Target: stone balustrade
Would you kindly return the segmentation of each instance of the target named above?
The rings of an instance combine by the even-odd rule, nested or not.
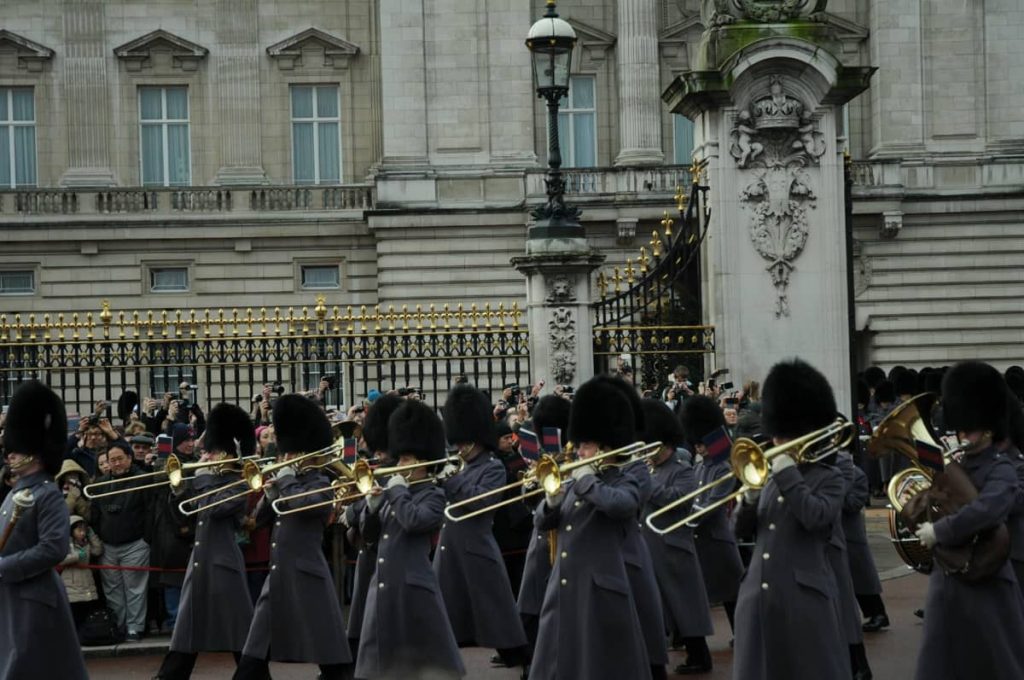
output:
[[[344,211],[361,212],[375,208],[375,190],[371,184],[303,187],[299,186],[274,186],[247,188],[221,187],[153,188],[134,187],[110,189],[28,189],[12,191],[0,191],[0,220],[5,216],[92,215],[109,215],[170,216],[188,213],[211,214],[234,214],[289,211],[300,212]]]
[[[566,195],[573,196],[573,200],[586,202],[588,198],[598,199],[612,197],[639,199],[649,196],[663,200],[665,196],[673,196],[678,188],[688,188],[691,181],[690,166],[676,166],[580,168],[563,169],[563,174],[566,184]],[[527,198],[530,203],[543,199],[546,195],[545,179],[546,169],[527,172]]]

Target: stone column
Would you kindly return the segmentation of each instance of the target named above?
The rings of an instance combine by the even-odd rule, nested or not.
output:
[[[62,14],[64,37],[64,53],[59,55],[63,64],[63,88],[65,109],[67,117],[68,153],[68,168],[60,180],[62,186],[112,186],[116,183],[111,169],[109,127],[112,119],[106,69],[108,58],[104,32],[106,21],[103,0],[64,0]]]
[[[661,142],[661,107],[658,100],[659,76],[657,10],[657,0],[618,0],[618,38],[616,46],[620,121],[620,150],[614,165],[650,165],[663,163],[664,158]]]
[[[257,0],[220,0],[216,5],[215,21],[218,51],[216,58],[211,60],[214,97],[219,106],[218,126],[219,130],[221,164],[214,182],[221,185],[242,185],[265,184],[267,180],[262,164],[260,117],[261,108],[259,67],[263,54],[259,41],[259,10]]]
[[[549,385],[566,384],[577,386],[591,377],[594,369],[593,348],[593,327],[590,308],[593,297],[591,273],[603,263],[605,256],[589,250],[579,252],[529,256],[514,258],[511,264],[527,278],[527,316],[530,334],[531,375],[546,380]]]

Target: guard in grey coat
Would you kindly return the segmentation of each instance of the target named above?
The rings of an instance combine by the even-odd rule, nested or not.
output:
[[[849,563],[846,538],[842,526],[842,505],[839,520],[834,523],[827,554],[834,573],[839,594],[836,603],[840,620],[850,651],[851,666],[854,680],[866,680],[872,677],[863,642],[863,633]],[[826,458],[822,463],[831,464],[842,474],[844,484],[843,505],[855,478],[854,464],[851,456],[843,451]]]
[[[708,601],[691,528],[685,526],[663,535],[650,531],[645,522],[642,533],[650,550],[670,639],[687,651],[687,661],[675,670],[678,674],[708,673],[712,668],[712,660],[705,637],[713,633]],[[677,454],[677,447],[682,446],[684,439],[679,421],[662,401],[647,398],[643,403],[645,420],[644,442],[661,441],[664,445],[656,457],[651,459],[651,494],[644,509],[645,516],[691,493],[697,486],[691,463]],[[659,518],[655,526],[670,526],[687,515],[692,504],[687,503]]]
[[[185,679],[190,677],[199,652],[233,652],[238,658],[245,644],[253,613],[247,582],[244,559],[236,537],[246,513],[246,497],[239,495],[240,466],[228,463],[222,470],[214,466],[197,469],[195,478],[169,501],[176,505],[187,496],[204,494],[220,488],[221,492],[199,499],[198,507],[204,508],[196,521],[195,541],[184,579],[179,612],[168,652],[156,677],[165,680]],[[199,462],[206,462],[253,455],[256,445],[254,429],[247,413],[236,405],[220,403],[210,412],[203,441],[205,451]]]
[[[364,680],[439,680],[462,677],[465,671],[429,557],[432,535],[441,528],[446,495],[439,487],[421,482],[429,472],[421,468],[409,472],[407,477],[397,473],[388,480],[386,492],[378,487],[369,497],[361,518],[361,531],[366,538],[379,546],[363,619],[355,676]],[[409,401],[391,415],[388,436],[391,454],[400,465],[441,459],[445,452],[444,433],[440,421],[431,409],[420,402]]]
[[[866,632],[874,632],[889,626],[889,620],[881,597],[882,587],[867,538],[863,511],[869,499],[870,492],[867,475],[860,466],[852,465],[852,483],[848,485],[841,516],[843,532],[847,546],[847,556],[855,595],[865,621],[862,628]],[[846,454],[840,453],[840,460]]]
[[[495,648],[507,666],[525,666],[529,660],[526,636],[517,612],[510,581],[492,530],[494,511],[464,521],[444,523],[433,561],[433,567],[456,639],[460,646],[477,646]],[[443,486],[448,502],[465,500],[504,485],[506,480],[505,466],[493,455],[494,442],[491,407],[483,393],[467,383],[453,387],[444,407],[444,423],[448,441],[456,445],[465,463],[464,469],[456,473],[448,466]],[[475,510],[478,505],[467,506],[464,512]]]
[[[1024,411],[1021,403],[1013,391],[1008,391],[1008,430],[1007,437],[1000,447],[1005,456],[1014,466],[1018,480],[1014,504],[1007,522],[1011,543],[1010,560],[1020,587],[1024,591],[1024,452]]]
[[[535,525],[539,531],[557,529],[557,552],[542,608],[536,651],[530,675],[531,680],[643,680],[651,677],[651,666],[622,554],[627,525],[635,522],[641,507],[641,491],[637,479],[612,466],[599,474],[592,465],[572,470],[572,481],[565,481],[559,494],[547,495],[535,513]],[[611,450],[630,443],[634,435],[634,419],[628,401],[616,389],[591,381],[578,388],[571,410],[570,436],[581,459],[593,457],[600,449]],[[624,481],[614,486],[609,482],[620,476]]]
[[[267,675],[268,660],[319,664],[323,680],[339,680],[349,677],[352,658],[348,647],[342,610],[321,545],[325,526],[331,511],[329,506],[279,516],[274,522],[271,549],[270,572],[255,607],[252,624],[234,678],[238,680],[263,680]],[[321,450],[332,444],[332,432],[327,418],[313,401],[298,395],[283,395],[274,404],[273,419],[278,446],[286,461],[304,452]],[[266,486],[262,512],[269,511],[270,503],[280,497],[320,489],[326,490],[285,504],[287,510],[321,503],[333,497],[327,476],[318,469],[285,467],[278,471],[272,483]]]
[[[995,575],[979,581],[967,582],[937,566],[931,573],[925,607],[924,633],[915,676],[918,680],[1018,679],[1024,676],[1024,602],[1009,559]],[[1013,464],[992,445],[992,440],[1004,439],[1006,431],[1007,398],[1002,377],[992,366],[978,362],[963,362],[950,369],[943,380],[942,399],[947,426],[961,433],[972,445],[960,462],[978,491],[978,496],[954,514],[921,526],[917,533],[923,544],[930,548],[937,544],[956,546],[968,542],[979,532],[1006,521],[1014,504],[1017,480]]]
[[[756,544],[737,601],[733,677],[737,680],[837,679],[850,677],[849,651],[835,604],[838,594],[835,577],[826,555],[834,525],[838,523],[846,487],[842,475],[835,467],[819,463],[798,466],[790,455],[782,454],[772,457],[771,474],[762,491],[747,491],[737,513],[737,531],[746,535],[756,526]],[[764,382],[762,408],[764,432],[779,444],[831,424],[836,414],[834,396],[825,376],[799,359],[774,365]]]
[[[693,531],[708,601],[713,604],[722,603],[731,626],[735,631],[734,614],[739,586],[744,570],[733,530],[730,524],[727,507],[723,506],[697,519]],[[680,413],[684,434],[693,451],[702,457],[695,467],[695,475],[699,487],[707,486],[723,477],[732,475],[728,452],[711,456],[704,443],[705,438],[726,425],[719,406],[708,397],[694,396],[685,401]],[[707,507],[735,491],[736,483],[722,483],[698,496],[694,503],[694,509]]]
[[[66,437],[67,421],[63,403],[47,386],[31,380],[17,389],[10,404],[3,441],[7,465],[16,473],[17,481],[0,506],[0,537],[7,536],[6,544],[0,550],[0,680],[21,680],[27,678],[60,678],[64,680],[84,680],[88,678],[63,582],[55,570],[67,553],[69,532],[69,513],[60,489],[52,478],[59,471]],[[32,498],[32,506],[21,511],[14,526],[15,499],[27,500],[28,493]]]

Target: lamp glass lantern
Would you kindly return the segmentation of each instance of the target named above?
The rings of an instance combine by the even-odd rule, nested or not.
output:
[[[532,54],[535,78],[538,95],[548,98],[564,96],[568,92],[570,75],[571,56],[577,40],[576,33],[570,24],[556,15],[554,1],[547,4],[547,13],[531,26],[526,43]]]

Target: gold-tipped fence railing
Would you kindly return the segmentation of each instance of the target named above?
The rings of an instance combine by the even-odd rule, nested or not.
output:
[[[0,397],[7,401],[18,383],[29,378],[43,379],[62,395],[71,411],[90,412],[97,400],[115,400],[127,388],[146,396],[175,392],[182,381],[198,385],[199,404],[205,408],[221,400],[247,404],[267,385],[282,384],[287,391],[315,390],[323,377],[333,385],[327,396],[329,405],[351,405],[371,391],[415,387],[436,406],[451,384],[463,378],[493,393],[508,383],[527,384],[530,380],[527,325],[518,304],[478,304],[378,306],[331,306],[322,295],[313,306],[280,308],[124,311],[111,309],[106,301],[98,312],[47,314],[0,314]]]

